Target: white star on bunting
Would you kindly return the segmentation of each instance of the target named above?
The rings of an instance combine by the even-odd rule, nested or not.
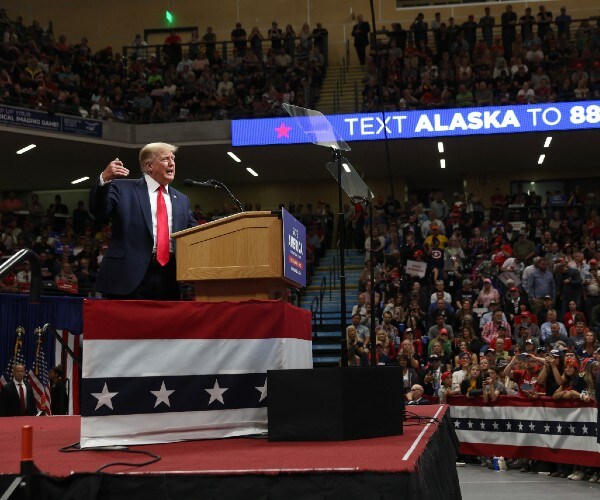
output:
[[[261,387],[256,387],[254,388],[260,392],[260,397],[259,402],[262,402],[267,396],[267,380],[265,379],[264,385]]]
[[[218,383],[218,380],[215,380],[215,383],[212,389],[205,389],[205,391],[209,393],[211,397],[208,404],[210,405],[211,404],[215,401],[219,401],[220,403],[224,404],[223,395],[224,392],[228,390],[227,388],[221,388]]]
[[[118,394],[118,392],[109,392],[107,387],[107,383],[105,383],[103,389],[102,393],[91,393],[92,396],[99,400],[96,406],[95,410],[97,410],[103,406],[106,406],[113,410],[112,398]]]
[[[155,409],[159,404],[163,403],[170,407],[169,396],[176,391],[172,390],[167,390],[165,384],[163,379],[160,390],[156,391],[149,391],[157,398],[154,407]]]

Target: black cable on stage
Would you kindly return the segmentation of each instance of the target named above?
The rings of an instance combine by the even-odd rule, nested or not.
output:
[[[418,424],[404,424],[404,426],[418,425],[422,425],[433,422],[437,425],[443,423],[438,418],[434,417],[422,416],[417,414],[410,411],[405,410],[405,416],[404,420],[418,420]]]
[[[110,467],[117,466],[140,467],[148,466],[161,460],[161,456],[145,450],[132,450],[127,447],[120,448],[110,447],[103,447],[83,449],[79,448],[81,443],[77,442],[59,449],[59,452],[66,453],[83,452],[87,451],[96,452],[103,452],[118,451],[126,453],[144,455],[152,458],[145,462],[140,463],[118,462],[113,462],[103,465],[94,472],[99,473]]]

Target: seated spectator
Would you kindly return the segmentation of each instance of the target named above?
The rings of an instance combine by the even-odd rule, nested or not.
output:
[[[424,387],[418,384],[414,384],[411,388],[409,393],[407,393],[407,405],[426,405],[430,404],[430,401],[424,397]]]

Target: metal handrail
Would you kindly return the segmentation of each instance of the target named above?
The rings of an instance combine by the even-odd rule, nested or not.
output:
[[[312,300],[310,304],[310,308],[313,325],[313,331],[315,335],[316,337],[318,332],[317,323],[317,314],[320,310],[320,306],[319,297],[315,296]],[[322,320],[321,318],[321,322],[322,324]],[[316,302],[316,307],[315,305]],[[321,315],[322,317],[322,312]]]
[[[11,271],[15,267],[25,261],[28,261],[31,267],[31,277],[29,297],[29,301],[33,303],[39,302],[42,289],[42,283],[41,268],[38,255],[31,249],[22,249],[8,258],[5,262],[0,265],[0,280]]]
[[[330,267],[330,281],[329,286],[330,302],[332,299],[333,284],[337,281],[338,277],[338,258],[336,254],[333,259],[333,263]]]
[[[322,311],[323,299],[325,295],[325,290],[327,287],[327,280],[326,276],[323,276],[320,286],[319,291],[320,304],[319,308],[320,318],[320,323],[322,326],[323,322],[323,313]],[[330,301],[331,299],[331,294],[330,296]]]

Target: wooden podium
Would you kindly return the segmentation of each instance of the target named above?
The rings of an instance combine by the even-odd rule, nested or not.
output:
[[[276,213],[265,211],[241,212],[240,213],[175,233],[171,236],[176,240],[177,280],[194,282],[196,300],[211,302],[287,298],[287,287],[298,286],[283,276],[283,255],[282,222]]]

